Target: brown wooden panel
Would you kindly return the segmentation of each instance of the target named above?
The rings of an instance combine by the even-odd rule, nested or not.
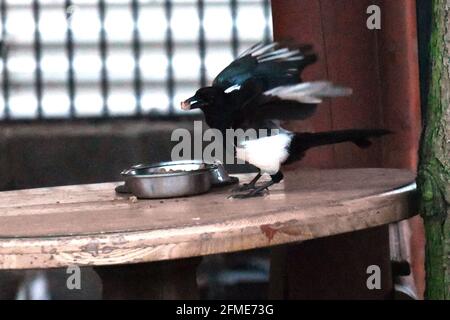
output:
[[[368,0],[310,1],[293,1],[273,1],[274,34],[276,39],[287,39],[291,38],[301,43],[312,44],[319,57],[318,62],[305,70],[305,80],[313,80],[328,79],[348,86],[354,89],[354,94],[348,98],[334,99],[321,105],[317,114],[310,120],[303,122],[290,123],[289,128],[299,130],[309,130],[318,131],[348,128],[359,128],[382,127],[382,118],[380,100],[380,90],[377,57],[377,47],[376,32],[366,29],[366,7],[373,2]],[[373,148],[363,151],[351,145],[344,144],[311,151],[301,165],[306,166],[350,167],[355,166],[380,166],[382,156],[378,141]]]
[[[379,34],[379,56],[383,113],[383,121],[386,127],[396,132],[390,139],[386,139],[384,144],[383,165],[387,167],[405,168],[417,170],[419,137],[421,131],[419,77],[416,12],[415,0],[400,1],[384,0],[380,3],[382,11],[382,30]]]
[[[329,129],[383,127],[393,130],[395,134],[383,139],[383,148],[378,141],[370,150],[361,151],[351,145],[343,144],[311,151],[301,164],[305,166],[332,167],[377,166],[416,168],[417,151],[420,129],[420,115],[415,1],[331,0],[290,0],[286,1],[272,1],[275,39],[293,39],[298,42],[312,44],[319,57],[318,62],[305,70],[305,80],[328,79],[352,87],[355,93],[349,98],[333,100],[320,106],[319,111],[313,118],[307,121],[287,124],[291,129],[320,131]],[[382,12],[382,30],[370,30],[366,28],[367,7],[372,4],[380,5]]]
[[[416,169],[419,138],[421,128],[420,117],[418,63],[415,0],[394,1],[390,0],[316,0],[312,1],[291,0],[287,1],[272,1],[275,39],[291,38],[299,42],[312,44],[319,56],[318,62],[305,71],[305,80],[327,79],[347,85],[355,90],[351,98],[337,99],[321,106],[314,118],[304,122],[289,123],[289,129],[319,131],[332,129],[381,127],[393,130],[394,134],[379,141],[369,150],[359,150],[353,146],[344,144],[312,151],[301,165],[306,166],[351,167],[380,166]],[[423,278],[423,232],[420,219],[411,223],[414,231],[412,242],[416,244],[412,254],[415,260],[413,268],[419,278]],[[374,31],[366,28],[367,7],[373,4],[379,5],[382,13],[382,29]]]
[[[321,19],[320,0],[284,0],[282,1],[272,1],[272,10],[274,25],[274,35],[275,39],[283,40],[293,40],[300,43],[312,44],[319,57],[320,61],[309,67],[305,71],[303,75],[304,80],[327,79],[327,69],[325,49]],[[312,131],[316,132],[329,130],[332,124],[331,117],[330,102],[325,102],[321,106],[315,116],[307,121],[286,123],[286,127],[293,130],[302,131]],[[332,147],[325,147],[318,149],[310,150],[300,164],[306,167],[328,168],[334,166],[334,157]]]
[[[382,87],[383,121],[386,127],[396,132],[391,139],[386,139],[383,148],[383,166],[388,167],[405,168],[417,170],[419,138],[421,130],[418,52],[416,18],[416,0],[399,1],[381,0],[382,13],[382,31],[379,36],[380,56],[380,75],[383,80]],[[415,217],[409,221],[411,232],[411,264],[418,296],[422,298],[425,284],[424,253],[425,244],[423,223],[421,217]]]
[[[366,11],[368,6],[375,2],[371,0],[351,0],[325,1],[321,0],[321,13],[326,50],[326,60],[329,79],[353,88],[353,95],[347,99],[333,99],[331,103],[332,129],[353,128],[383,128],[382,116],[380,100],[380,93],[377,52],[377,31],[369,30],[366,26],[367,15]],[[380,166],[382,158],[381,149],[381,141],[377,140],[372,147],[366,150],[361,150],[350,144],[340,144],[334,146],[336,167],[361,167]]]

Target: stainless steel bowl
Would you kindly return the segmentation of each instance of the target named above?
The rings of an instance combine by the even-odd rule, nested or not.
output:
[[[185,166],[193,165],[195,168],[207,166],[210,170],[211,180],[212,185],[215,186],[227,185],[239,182],[238,178],[229,176],[222,163],[218,161],[212,164],[210,163],[206,163],[200,160],[179,160],[181,161],[164,162],[148,165],[142,164],[138,164],[131,167],[131,169],[146,169],[153,168],[161,166],[176,165],[187,165]],[[126,169],[122,174],[126,171]]]
[[[149,165],[141,164],[135,165],[121,173],[126,183],[115,188],[117,193],[131,193],[139,198],[167,198],[193,195],[207,192],[212,186],[216,187],[233,184],[239,182],[238,178],[229,176],[221,163],[217,162],[213,164],[209,164],[199,160],[189,160],[185,161],[177,161],[156,163]],[[206,176],[209,180],[209,183],[206,182]]]
[[[151,165],[138,165],[122,172],[125,182],[125,186],[120,186],[115,190],[118,192],[129,192],[139,198],[167,198],[187,196],[199,194],[207,192],[212,187],[210,172],[213,165],[205,164],[201,162],[197,163],[181,161],[175,162],[168,162]]]
[[[239,179],[236,177],[229,176],[223,165],[219,162],[216,162],[210,172],[211,176],[211,181],[214,187],[215,186],[220,186],[233,184],[239,182]]]

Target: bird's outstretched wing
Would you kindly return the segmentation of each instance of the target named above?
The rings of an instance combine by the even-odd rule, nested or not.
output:
[[[298,46],[293,48],[277,42],[267,43],[259,43],[253,46],[244,52],[235,60],[222,71],[219,74],[213,81],[213,86],[219,87],[225,90],[231,87],[236,87],[242,85],[248,80],[258,81],[261,86],[266,90],[285,85],[299,83],[302,70],[308,65],[312,63],[316,60],[316,56],[311,50],[311,46]]]
[[[240,108],[236,118],[236,126],[240,126],[243,123],[253,123],[257,126],[261,121],[274,120],[302,120],[308,118],[313,115],[316,110],[318,104],[326,98],[349,96],[353,91],[349,88],[339,86],[327,81],[317,81],[277,87],[263,92],[253,94],[253,97],[240,104]],[[247,90],[240,90],[235,93],[236,95],[243,91],[249,91],[249,87],[255,88],[254,84],[250,80],[243,85]],[[254,92],[259,89],[253,89]]]
[[[333,84],[332,82],[326,81],[315,81],[311,82],[306,82],[294,85],[280,86],[264,92],[263,96],[269,98],[268,102],[278,99],[288,101],[294,101],[303,104],[318,104],[322,102],[324,98],[328,98],[348,96],[352,94],[352,89]]]

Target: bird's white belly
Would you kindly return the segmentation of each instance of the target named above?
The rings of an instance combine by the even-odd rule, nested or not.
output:
[[[236,148],[236,155],[238,159],[243,160],[259,168],[262,173],[273,174],[278,172],[282,163],[288,158],[289,154],[287,149],[291,141],[292,135],[288,133],[281,133],[281,134],[243,142],[241,145]]]

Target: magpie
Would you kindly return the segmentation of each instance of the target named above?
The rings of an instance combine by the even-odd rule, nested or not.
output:
[[[276,133],[241,142],[234,147],[236,157],[258,167],[258,173],[252,181],[235,189],[238,193],[231,196],[235,198],[246,198],[264,195],[270,186],[279,182],[284,178],[280,166],[301,160],[304,156],[306,151],[315,147],[346,142],[350,142],[361,148],[365,148],[371,145],[370,139],[382,136],[390,132],[382,129],[355,129],[315,133],[303,132],[292,132],[283,128],[279,123],[284,120],[303,120],[312,116],[321,102],[326,98],[343,97],[351,94],[353,90],[325,81],[302,82],[301,75],[303,69],[317,60],[311,46],[292,46],[284,43],[272,42],[270,43],[259,43],[249,48],[217,75],[211,86],[200,88],[195,95],[180,103],[183,110],[201,109],[209,127],[217,129],[224,134],[227,129],[253,129],[257,130],[266,129]],[[261,185],[256,184],[263,174],[270,174],[271,180]]]

